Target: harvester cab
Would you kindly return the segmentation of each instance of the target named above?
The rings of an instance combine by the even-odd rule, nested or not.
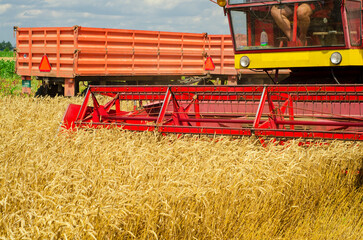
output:
[[[283,1],[276,5],[269,5],[272,1],[248,4],[248,6],[238,5],[241,7],[229,7],[229,13],[236,47],[236,51],[276,49],[289,48],[293,47],[297,48],[322,47],[334,47],[345,46],[340,8],[341,4],[336,4],[331,0],[323,2],[319,1],[314,1],[302,3],[287,1]],[[264,36],[263,32],[267,35],[263,41]],[[247,35],[247,39],[242,37]]]
[[[264,142],[264,138],[277,138],[281,140],[300,138],[307,142],[318,139],[363,141],[363,85],[356,84],[361,80],[363,66],[361,32],[361,1],[346,0],[340,1],[294,1],[288,0],[274,1],[218,0],[217,2],[224,10],[229,19],[234,45],[236,69],[262,69],[267,71],[274,68],[277,76],[279,69],[291,69],[290,84],[220,86],[89,86],[83,105],[70,105],[63,119],[64,127],[69,129],[95,127],[119,127],[127,130],[140,131],[157,131],[161,133],[186,134],[227,135],[236,137],[245,136],[256,136]],[[337,84],[340,82],[350,82],[350,84]],[[317,84],[307,84],[314,80]],[[302,10],[309,10],[306,15]],[[300,81],[305,85],[295,84]],[[331,84],[324,85],[325,80]]]
[[[361,1],[352,0],[298,1],[282,0],[278,1],[234,0],[229,0],[224,8],[229,20],[235,49],[235,68],[240,69],[289,69],[293,72],[285,83],[354,83],[363,82],[361,66],[363,66],[361,32],[362,26],[361,19],[362,10]]]

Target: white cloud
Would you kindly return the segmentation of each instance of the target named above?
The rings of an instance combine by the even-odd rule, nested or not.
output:
[[[93,17],[91,13],[88,12],[84,12],[83,14],[82,12],[82,16],[86,18]]]
[[[6,11],[12,7],[12,5],[10,4],[0,4],[0,14],[2,14],[6,12]]]
[[[197,23],[201,23],[202,21],[202,17],[201,16],[197,16],[192,18],[192,22]]]
[[[105,5],[105,6],[110,7],[121,7],[123,5],[125,6],[126,4],[126,6],[130,4],[130,3],[134,3],[130,0],[117,0],[113,1],[108,1]]]
[[[2,27],[7,27],[7,28],[15,26],[14,25],[14,23],[12,22],[1,22],[0,25]]]
[[[74,6],[80,3],[89,4],[90,1],[78,0],[79,1],[71,0],[44,0],[47,4],[45,5],[49,7],[70,6]]]
[[[64,17],[64,13],[59,11],[51,11],[50,13],[52,18],[55,19],[53,18],[57,19],[62,17],[63,15]]]
[[[227,34],[229,31],[227,20],[224,16],[221,8],[207,0],[108,0],[104,1],[92,0],[0,0],[0,19],[0,23],[11,23],[20,27],[70,27],[76,25],[87,27],[104,28],[114,28],[161,31],[190,32],[198,33],[207,32],[210,34]],[[16,42],[13,36],[13,32],[11,27],[0,24],[0,40]]]
[[[183,3],[192,2],[189,0],[171,0],[173,1],[167,0],[144,0],[144,3],[149,7],[153,7],[161,9],[165,9],[169,10],[174,8],[179,5]]]
[[[42,15],[43,11],[38,9],[30,9],[32,10],[28,10],[24,11],[17,15],[18,18],[36,18],[38,16]]]

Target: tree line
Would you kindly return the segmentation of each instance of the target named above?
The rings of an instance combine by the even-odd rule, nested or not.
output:
[[[7,41],[9,42],[2,41],[1,43],[0,41],[0,51],[10,51],[14,49],[13,44],[12,46],[11,42]]]

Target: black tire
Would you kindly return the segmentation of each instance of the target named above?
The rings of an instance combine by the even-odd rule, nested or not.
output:
[[[58,85],[49,85],[48,91],[48,95],[51,97],[62,96],[64,96],[64,89],[63,86],[60,90],[59,92],[58,90]]]
[[[47,90],[44,86],[40,86],[37,90],[35,94],[35,97],[45,97],[47,94]]]
[[[58,95],[59,96],[63,96],[64,94],[64,90],[63,86],[61,92],[58,92],[58,86],[56,85],[45,86],[41,85],[37,90],[35,94],[35,97],[43,97],[47,96],[54,97]]]

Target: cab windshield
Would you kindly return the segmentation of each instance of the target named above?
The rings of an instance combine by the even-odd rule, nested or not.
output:
[[[284,1],[277,5],[267,5],[265,0],[263,5],[257,3],[262,1],[242,0],[230,0],[229,4],[238,4],[249,3],[249,7],[233,8],[230,9],[230,16],[235,44],[236,50],[250,50],[270,48],[306,47],[345,46],[340,5],[339,1],[328,0],[322,1],[311,1],[295,3],[284,3]],[[250,7],[252,2],[256,3],[256,6]]]

